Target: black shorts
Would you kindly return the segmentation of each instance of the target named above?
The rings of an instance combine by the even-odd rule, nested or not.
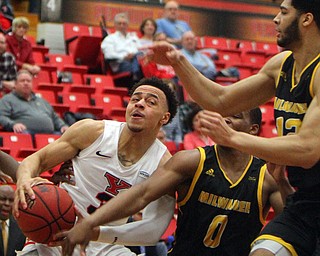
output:
[[[283,212],[270,221],[260,233],[261,239],[269,239],[277,241],[284,245],[289,245],[289,247],[285,246],[290,250],[290,244],[299,256],[311,256],[315,252],[318,238],[319,240],[320,226],[320,194],[316,193],[307,193],[299,191],[287,197],[285,208]]]

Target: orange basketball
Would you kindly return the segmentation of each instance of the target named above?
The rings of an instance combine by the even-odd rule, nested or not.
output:
[[[61,188],[51,184],[40,184],[33,187],[36,199],[32,200],[26,194],[26,200],[28,205],[27,209],[23,209],[19,208],[20,215],[17,221],[24,235],[36,242],[46,244],[53,240],[53,236],[58,232],[64,230],[68,230],[73,227],[76,217],[73,201],[67,192]]]

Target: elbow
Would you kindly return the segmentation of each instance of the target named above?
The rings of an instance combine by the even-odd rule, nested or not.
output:
[[[301,155],[301,157],[297,157],[297,163],[296,165],[305,169],[309,169],[313,167],[319,160],[319,152],[317,148],[318,147],[311,146],[312,144],[304,148],[304,152]]]

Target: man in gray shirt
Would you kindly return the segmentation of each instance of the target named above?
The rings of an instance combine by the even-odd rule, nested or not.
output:
[[[32,76],[27,70],[22,70],[18,72],[15,88],[12,92],[4,96],[0,101],[0,125],[7,131],[12,131],[18,133],[29,133],[33,134],[38,133],[63,133],[68,127],[64,121],[56,114],[52,106],[45,100],[35,95],[32,90]]]

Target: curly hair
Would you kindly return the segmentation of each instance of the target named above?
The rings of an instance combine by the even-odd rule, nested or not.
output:
[[[170,115],[170,119],[169,119],[168,123],[170,123],[172,119],[173,119],[177,112],[178,102],[175,92],[171,89],[167,83],[160,79],[155,77],[150,77],[152,78],[144,78],[137,83],[131,88],[129,92],[129,96],[131,96],[136,89],[142,85],[149,85],[157,88],[164,92],[164,93],[166,97],[168,107]]]

